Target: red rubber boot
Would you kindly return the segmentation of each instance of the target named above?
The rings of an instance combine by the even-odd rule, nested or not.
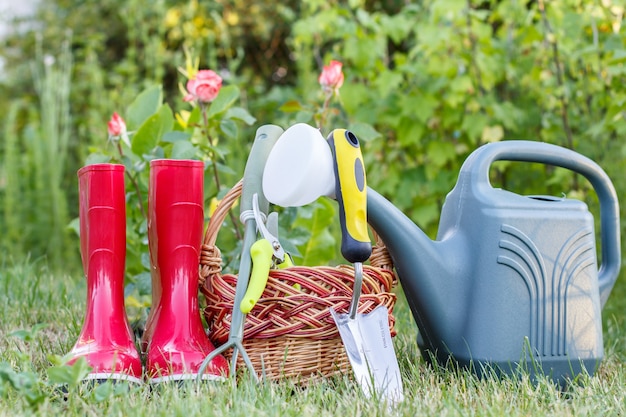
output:
[[[204,170],[202,161],[160,159],[151,161],[150,171],[148,233],[153,276],[160,281],[158,298],[153,300],[151,334],[147,346],[147,376],[150,383],[195,379],[205,357],[215,349],[206,334],[201,320],[198,302],[198,288],[200,249],[203,230],[203,186]],[[221,379],[228,375],[228,364],[223,356],[216,356],[202,375],[204,380]]]
[[[78,171],[79,183],[79,212],[81,255],[83,268],[87,278],[87,293],[86,312],[82,330],[76,343],[70,353],[73,357],[69,363],[73,363],[80,357],[85,357],[88,363],[93,369],[86,379],[91,380],[125,380],[138,383],[142,383],[142,365],[126,315],[124,301],[124,274],[126,251],[126,222],[124,176],[124,165],[97,164],[83,167]]]

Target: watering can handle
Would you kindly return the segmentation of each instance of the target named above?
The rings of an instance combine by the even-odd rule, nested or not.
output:
[[[618,275],[621,265],[619,205],[615,189],[609,177],[600,166],[590,159],[576,152],[559,146],[541,142],[516,140],[487,144],[477,150],[466,161],[461,169],[461,175],[469,173],[473,184],[482,184],[490,186],[489,177],[489,170],[492,163],[498,160],[533,162],[548,164],[568,169],[582,175],[592,184],[600,202],[601,224],[601,264],[598,273],[601,303],[605,303]]]

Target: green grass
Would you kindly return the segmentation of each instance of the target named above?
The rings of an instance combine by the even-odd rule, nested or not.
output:
[[[71,348],[81,327],[85,300],[85,282],[76,276],[48,272],[45,262],[26,260],[21,262],[5,261],[0,267],[0,416],[41,415],[186,416],[198,415],[261,416],[303,416],[454,415],[464,416],[479,415],[508,416],[561,415],[569,416],[626,415],[626,329],[624,317],[626,283],[619,282],[605,309],[605,359],[595,376],[581,378],[581,384],[561,391],[542,378],[535,385],[525,377],[518,379],[478,378],[463,370],[448,370],[431,367],[420,357],[415,344],[416,329],[404,299],[400,297],[396,310],[398,334],[394,341],[404,381],[406,400],[391,414],[384,405],[365,398],[349,376],[330,379],[308,388],[302,388],[290,382],[258,384],[243,375],[236,387],[230,383],[178,386],[164,386],[152,391],[147,386],[135,387],[124,384],[99,386],[95,388],[80,386],[72,387],[67,396],[50,383],[47,372],[55,355],[62,355]]]

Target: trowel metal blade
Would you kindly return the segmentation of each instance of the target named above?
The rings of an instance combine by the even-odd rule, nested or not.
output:
[[[403,388],[396,355],[392,344],[388,321],[388,309],[384,306],[379,306],[368,314],[357,314],[355,319],[350,319],[349,314],[338,313],[331,307],[330,312],[336,324],[356,379],[367,397],[371,397],[374,393],[391,404],[400,402],[403,398]]]

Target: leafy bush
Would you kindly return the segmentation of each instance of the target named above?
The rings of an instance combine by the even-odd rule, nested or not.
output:
[[[626,151],[618,136],[625,127],[621,115],[624,109],[622,100],[624,36],[620,36],[620,18],[624,8],[616,4],[588,5],[572,1],[542,2],[496,1],[475,3],[462,0],[437,0],[406,5],[396,14],[366,10],[354,2],[348,7],[310,1],[295,26],[292,43],[300,71],[300,92],[305,92],[311,86],[314,57],[337,56],[346,63],[348,78],[342,92],[342,101],[349,119],[345,122],[370,121],[384,137],[367,142],[364,150],[371,184],[433,234],[443,199],[455,182],[458,169],[468,153],[484,143],[508,139],[540,140],[568,147],[599,161],[623,191],[624,184],[618,178]],[[524,168],[523,174],[506,166],[494,172],[497,181],[525,193],[539,186],[540,193],[579,191],[577,182],[558,170],[542,167]],[[537,169],[545,171],[534,185],[528,180]]]
[[[420,2],[323,2],[307,0],[301,2],[233,1],[225,2],[159,1],[146,8],[141,0],[93,2],[56,0],[42,3],[38,28],[43,34],[44,50],[58,50],[66,34],[58,28],[71,27],[73,65],[70,104],[70,136],[61,184],[67,194],[69,219],[76,216],[75,172],[90,152],[104,144],[104,123],[113,111],[122,109],[148,86],[159,85],[173,115],[184,108],[176,93],[181,79],[175,68],[184,65],[184,49],[200,56],[201,66],[219,69],[227,83],[240,88],[240,103],[260,124],[273,123],[286,127],[297,121],[315,121],[315,110],[305,103],[320,102],[317,76],[322,65],[333,58],[343,62],[346,79],[325,129],[349,127],[361,138],[369,183],[434,236],[443,199],[454,183],[461,163],[472,150],[487,142],[511,139],[540,140],[572,148],[598,161],[615,181],[619,196],[626,191],[621,177],[626,149],[619,137],[624,134],[624,59],[626,47],[621,25],[624,8],[619,2],[608,0],[594,5],[576,0],[540,1],[495,0],[476,2],[464,0],[431,0]],[[1,87],[5,97],[23,97],[10,111],[6,99],[1,99],[0,108],[7,108],[6,143],[1,149],[4,169],[0,189],[7,201],[30,201],[26,193],[18,197],[7,181],[14,165],[30,168],[13,155],[31,152],[27,146],[28,122],[37,102],[27,68],[36,41],[32,32],[15,35],[0,52],[13,70]],[[564,193],[586,200],[595,211],[596,203],[587,183],[567,172],[549,167],[500,163],[492,171],[493,183],[521,193]],[[241,175],[255,125],[227,132],[238,140],[220,144],[220,152],[228,153],[229,186]],[[49,251],[24,210],[4,210],[14,238],[18,229],[26,237],[20,247],[41,256]],[[13,250],[7,239],[3,247]]]

